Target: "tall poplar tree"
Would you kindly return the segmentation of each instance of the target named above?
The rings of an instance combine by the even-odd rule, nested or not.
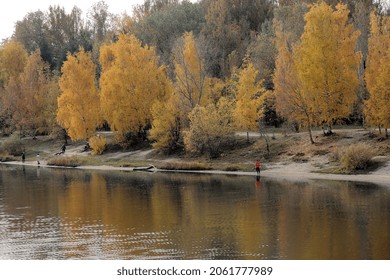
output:
[[[275,87],[276,110],[280,115],[288,120],[288,121],[297,123],[306,127],[309,133],[310,142],[314,143],[312,132],[312,124],[314,123],[316,115],[314,108],[311,107],[309,101],[302,91],[302,87],[299,79],[298,79],[294,53],[294,47],[289,42],[291,34],[282,29],[280,24],[276,23],[276,45],[278,53],[276,60],[276,67],[273,79]]]
[[[348,23],[348,16],[349,12],[346,5],[338,4],[335,10],[330,6],[323,2],[319,2],[311,7],[305,17],[306,23],[300,46],[297,50],[297,57],[296,64],[298,77],[301,83],[302,92],[311,107],[316,109],[320,122],[328,126],[329,132],[333,123],[340,118],[347,117],[351,112],[357,96],[357,89],[359,83],[357,73],[361,55],[355,51],[359,32],[354,30],[353,26]]]
[[[19,94],[15,96],[17,109],[12,116],[16,127],[22,130],[31,130],[38,129],[42,132],[46,131],[47,133],[52,128],[52,124],[56,107],[55,105],[56,101],[51,92],[51,80],[49,65],[42,60],[40,51],[38,50],[29,55],[24,71],[20,77],[20,89]]]
[[[258,122],[262,115],[262,109],[260,106],[264,99],[265,94],[265,90],[262,85],[262,81],[258,80],[259,72],[255,68],[251,61],[247,61],[243,69],[239,72],[238,76],[238,80],[236,84],[236,106],[234,110],[234,117],[237,127],[246,131],[247,131],[247,138],[249,142],[249,131],[258,130]]]
[[[74,55],[68,53],[67,60],[62,67],[62,75],[59,82],[61,94],[58,98],[58,106],[57,119],[59,124],[66,129],[69,136],[74,140],[88,139],[93,135],[97,128],[102,122],[100,107],[99,96],[97,91],[95,78],[96,72],[96,67],[92,60],[91,54],[82,49]]]
[[[369,124],[378,126],[379,128],[384,127],[386,132],[386,138],[388,135],[387,130],[390,126],[390,110],[389,106],[390,102],[390,16],[381,16],[372,11],[370,18],[370,35],[368,43],[369,54],[368,56],[365,77],[369,94],[369,98],[365,103],[365,114]]]

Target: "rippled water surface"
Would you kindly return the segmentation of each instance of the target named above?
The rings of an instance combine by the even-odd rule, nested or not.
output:
[[[255,177],[237,177],[233,176],[150,173],[131,173],[12,167],[0,166],[0,259],[390,259],[390,186],[382,186],[331,181],[312,181],[295,183],[283,180],[267,180],[263,178],[257,182]]]

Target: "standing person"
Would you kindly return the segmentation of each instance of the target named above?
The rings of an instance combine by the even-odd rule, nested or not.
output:
[[[257,174],[260,175],[260,167],[261,165],[259,160],[256,160],[255,167]]]
[[[25,152],[23,152],[22,155],[22,161],[24,164],[25,160]]]
[[[40,165],[40,154],[38,153],[36,157],[37,159],[37,164]]]

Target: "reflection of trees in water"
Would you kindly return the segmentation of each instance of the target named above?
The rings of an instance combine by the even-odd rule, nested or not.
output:
[[[264,258],[311,259],[389,258],[390,234],[387,230],[390,222],[389,190],[376,186],[358,185],[346,182],[335,182],[315,181],[297,183],[261,179],[261,187],[255,187],[255,177],[244,177],[196,174],[101,172],[58,169],[53,170],[41,169],[40,178],[36,178],[36,170],[27,168],[23,177],[18,170],[6,170],[0,173],[1,191],[5,213],[22,216],[32,228],[38,217],[47,216],[57,217],[58,224],[49,225],[63,244],[66,258],[78,258],[98,255],[104,258],[167,258],[258,259]]]

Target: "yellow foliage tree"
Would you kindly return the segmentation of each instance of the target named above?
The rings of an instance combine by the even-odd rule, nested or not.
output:
[[[390,104],[390,16],[379,16],[373,11],[370,16],[370,35],[368,43],[369,52],[367,60],[367,65],[365,77],[369,94],[369,98],[365,103],[365,112],[367,123],[378,126],[379,128],[384,127],[386,131],[386,137],[388,137],[387,128],[390,128],[390,109],[388,104]]]
[[[13,40],[12,40],[5,43],[0,49],[0,86],[5,87],[11,77],[15,78],[19,76],[24,70],[27,60],[28,54],[21,44]]]
[[[205,66],[198,49],[192,32],[186,32],[183,36],[181,44],[176,49],[174,56],[174,61],[176,78],[175,87],[175,92],[179,95],[185,111],[190,112],[197,105],[204,105],[206,100],[210,83],[206,73]]]
[[[278,54],[277,55],[275,65],[276,65],[273,80],[275,88],[274,92],[276,105],[276,111],[283,117],[294,123],[303,124],[308,128],[310,141],[314,143],[311,129],[316,116],[314,108],[310,108],[310,103],[306,96],[302,92],[302,88],[299,80],[297,74],[296,64],[294,58],[294,49],[290,40],[290,34],[282,29],[280,24],[276,24],[276,46]]]
[[[359,83],[357,73],[361,55],[355,51],[359,32],[354,30],[352,25],[348,23],[348,10],[346,5],[338,4],[335,10],[330,6],[324,2],[320,2],[312,5],[305,17],[306,23],[304,32],[301,38],[301,42],[296,54],[296,65],[298,77],[304,98],[309,102],[309,106],[315,109],[321,122],[327,125],[330,130],[332,123],[340,118],[347,117],[351,112],[356,99],[358,85]]]
[[[57,120],[60,125],[67,130],[68,134],[72,140],[88,139],[93,135],[97,128],[102,122],[100,107],[99,95],[96,86],[95,73],[96,75],[96,67],[92,60],[91,54],[82,49],[74,55],[68,54],[67,60],[62,67],[62,75],[59,81],[59,85],[61,90],[61,94],[58,98],[58,105]]]
[[[181,121],[183,117],[182,113],[179,109],[179,103],[178,96],[174,94],[170,94],[170,96],[167,100],[163,101],[157,101],[153,104],[152,109],[153,120],[152,124],[152,128],[150,132],[149,139],[154,141],[153,146],[155,148],[165,150],[168,152],[174,152],[183,147],[182,140],[182,126]]]
[[[259,126],[259,120],[262,116],[262,109],[260,105],[264,102],[265,94],[266,90],[262,85],[262,81],[259,81],[258,78],[259,72],[255,68],[251,61],[247,61],[243,69],[239,72],[238,76],[238,80],[235,86],[236,92],[236,105],[233,113],[236,124],[239,129],[245,129],[249,138],[249,130],[257,130]]]
[[[51,129],[51,121],[54,117],[53,114],[56,110],[56,100],[50,95],[50,87],[51,81],[49,65],[43,61],[39,50],[34,52],[28,57],[26,65],[23,72],[20,76],[20,89],[19,94],[15,96],[16,100],[16,109],[13,115],[13,119],[17,127],[23,130],[26,129],[40,129],[47,132]],[[50,107],[52,111],[50,115],[48,111]]]
[[[190,128],[184,132],[184,142],[186,149],[191,152],[208,152],[211,158],[218,157],[222,151],[221,149],[228,144],[232,144],[232,140],[234,133],[234,128],[233,113],[234,103],[227,98],[221,97],[217,104],[212,103],[205,106],[196,106],[189,115],[190,123]]]
[[[152,105],[156,100],[163,100],[167,93],[171,91],[171,83],[167,77],[166,72],[164,67],[159,67],[155,49],[147,46],[142,46],[142,43],[132,35],[130,36],[121,34],[117,42],[101,47],[100,60],[102,67],[102,73],[100,81],[101,93],[101,104],[103,115],[112,129],[116,131],[121,135],[132,133],[140,134],[144,137],[147,129],[150,125],[152,121],[152,115],[151,111]]]
[[[154,141],[154,147],[171,152],[176,151],[183,148],[183,131],[189,128],[189,119],[188,115],[195,107],[200,105],[205,106],[210,103],[217,104],[221,94],[224,84],[221,80],[207,77],[204,64],[199,52],[195,39],[192,33],[185,33],[176,47],[174,54],[174,60],[176,80],[174,86],[174,92],[170,94],[165,100],[155,103],[152,110],[153,118],[152,128],[150,132],[150,139]]]
[[[12,40],[6,42],[1,46],[0,51],[0,121],[4,129],[11,133],[14,128],[12,119],[13,115],[16,110],[16,96],[20,96],[20,76],[23,72],[26,64],[28,55],[26,50],[17,42]]]
[[[183,109],[182,96],[174,92],[168,95],[170,96],[165,101],[158,101],[153,105],[152,110],[153,120],[152,127],[149,138],[154,142],[153,146],[158,149],[162,149],[170,153],[180,150],[184,147],[182,131],[188,128],[188,120],[187,111]],[[224,86],[223,82],[218,79],[208,79],[209,84],[207,85],[209,92],[207,100],[203,103],[209,104],[211,103],[216,105],[221,97],[221,92]]]
[[[94,155],[101,155],[105,150],[107,146],[107,142],[106,138],[102,135],[95,135],[97,136],[92,136],[89,140],[89,144],[92,150],[91,154]]]

